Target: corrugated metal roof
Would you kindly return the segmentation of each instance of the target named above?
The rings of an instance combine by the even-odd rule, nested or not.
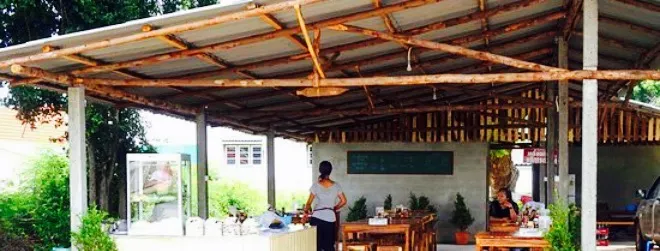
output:
[[[251,89],[159,88],[123,88],[123,90],[155,100],[166,99],[172,103],[197,107],[206,105],[211,113],[216,112],[227,118],[244,121],[280,121],[293,127],[310,122],[338,119],[334,116],[275,118],[258,118],[249,114],[231,113],[256,108],[293,111],[302,109],[335,107],[339,109],[364,107],[368,105],[364,90],[355,87],[339,97],[308,98],[293,96],[294,89],[255,88]],[[64,48],[139,33],[145,24],[160,28],[197,21],[244,10],[251,1],[239,1],[233,5],[222,4],[130,22],[113,26],[35,41],[20,45],[0,49],[0,60],[40,53],[43,44]],[[333,64],[346,65],[365,60],[360,69],[351,68],[326,73],[331,77],[355,76],[375,72],[393,75],[403,75],[446,72],[461,69],[471,73],[488,71],[474,66],[480,64],[477,60],[462,58],[427,64],[410,72],[406,71],[407,59],[405,50],[399,43],[386,42],[341,52]],[[650,33],[602,22],[599,30],[603,38],[600,42],[601,68],[632,68],[641,54],[660,43],[657,33]],[[532,36],[549,32],[560,32],[565,19],[560,19],[489,37],[488,47],[483,38],[467,43],[467,47],[511,56],[556,47],[554,37],[546,36],[541,39],[527,39]],[[477,1],[445,0],[388,14],[398,32],[464,16],[479,11]],[[251,17],[196,30],[173,34],[192,48],[197,48],[271,32],[276,29],[259,17]],[[213,52],[210,54],[232,66],[239,66],[307,53],[285,36]],[[157,37],[85,52],[80,55],[105,63],[124,62],[177,51],[177,49]],[[223,68],[194,57],[188,57],[123,69],[147,78],[168,78],[193,74],[218,71]],[[374,9],[372,0],[329,0],[302,7],[307,24]],[[660,14],[613,0],[600,0],[600,16],[622,21],[660,31]],[[522,9],[500,13],[487,19],[488,30],[497,30],[522,21],[558,12],[566,12],[560,0],[546,0]],[[245,78],[246,73],[262,78],[274,78],[291,75],[304,76],[312,72],[312,62],[308,57],[286,63],[255,68],[241,73],[226,71],[204,78]],[[378,104],[413,103],[420,98],[428,101],[434,91],[429,87],[371,87]],[[421,34],[419,38],[437,41],[447,41],[481,34],[484,30],[480,19]],[[362,35],[322,29],[320,46],[323,50],[371,39]],[[59,58],[29,63],[28,65],[56,72],[68,71],[88,67],[76,62]],[[574,33],[570,41],[571,67],[581,67],[582,38]],[[378,15],[347,23],[360,27],[383,31],[387,30],[382,17]],[[272,12],[273,17],[286,28],[298,27],[294,10]],[[444,52],[414,49],[416,59],[422,62],[433,61],[449,56]],[[529,60],[554,64],[556,51],[537,56]],[[510,0],[488,0],[486,6],[492,8],[522,1]],[[111,71],[89,75],[101,78],[127,78]],[[340,121],[314,125],[318,127],[355,122],[344,119]],[[439,91],[441,97],[461,95],[459,91]],[[255,2],[262,5],[278,3],[285,0],[264,0]],[[400,0],[380,1],[386,6],[408,1]],[[629,47],[625,48],[607,42],[612,39]],[[650,64],[656,67],[660,66],[660,57]],[[505,67],[495,66],[492,71],[503,71]],[[486,90],[490,84],[473,87]],[[366,116],[360,119],[379,118],[383,116]],[[578,18],[577,32],[581,30],[581,22]],[[660,5],[660,1],[647,1],[652,4]],[[0,69],[0,73],[8,73],[8,69]]]

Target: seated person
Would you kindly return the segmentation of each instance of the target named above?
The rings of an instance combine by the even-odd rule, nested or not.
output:
[[[509,221],[516,222],[518,216],[519,210],[518,206],[511,198],[511,192],[507,189],[502,189],[498,190],[497,196],[497,200],[490,203],[489,215],[491,221]]]

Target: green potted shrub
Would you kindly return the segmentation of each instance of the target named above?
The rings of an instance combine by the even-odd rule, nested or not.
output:
[[[415,211],[427,211],[435,213],[437,210],[431,203],[428,197],[424,196],[423,195],[418,197],[413,193],[411,191],[409,198],[409,209]]]
[[[455,208],[452,215],[451,222],[457,229],[457,231],[455,234],[455,238],[456,244],[461,245],[467,245],[470,236],[468,231],[467,233],[467,228],[474,222],[474,218],[472,217],[470,212],[465,203],[464,198],[460,193],[456,193],[456,199],[454,202]]]
[[[95,206],[91,206],[85,215],[81,218],[82,222],[79,232],[75,232],[71,234],[74,246],[79,250],[84,251],[117,251],[117,247],[113,240],[109,235],[103,225],[104,220],[109,216],[106,213],[95,208]]]
[[[367,218],[367,211],[366,200],[367,199],[362,196],[356,201],[354,203],[352,207],[349,207],[349,213],[348,213],[346,221],[348,222],[352,222]]]
[[[384,210],[388,211],[392,210],[392,198],[391,194],[388,194],[388,195],[385,200],[384,203]]]

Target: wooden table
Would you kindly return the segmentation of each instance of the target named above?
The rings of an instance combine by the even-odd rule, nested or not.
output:
[[[411,238],[412,230],[417,229],[421,224],[422,216],[414,216],[410,218],[393,218],[388,225],[380,226],[369,225],[367,219],[354,222],[348,222],[342,223],[342,246],[346,248],[346,243],[349,234],[400,234],[404,235],[405,244],[404,245],[404,251],[409,251],[412,243]]]
[[[526,236],[517,232],[513,233],[497,232],[481,232],[475,235],[476,243],[476,251],[481,251],[485,247],[489,247],[489,250],[494,250],[491,248],[530,248],[533,250],[542,250],[546,248],[550,247],[549,243],[541,237],[533,236]]]

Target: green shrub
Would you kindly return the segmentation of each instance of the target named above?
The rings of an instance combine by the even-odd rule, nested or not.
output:
[[[348,213],[346,221],[348,222],[352,222],[367,218],[367,213],[366,198],[363,196],[356,201],[355,201],[353,206],[349,208],[349,213]]]
[[[580,230],[580,220],[579,209],[573,205],[569,206],[562,199],[557,199],[554,204],[549,206],[550,212],[550,216],[552,220],[552,225],[549,231],[545,234],[544,238],[550,243],[552,250],[559,251],[575,251],[580,250],[579,236]]]
[[[384,209],[387,210],[391,210],[392,208],[392,198],[391,194],[388,194],[388,195],[385,200],[384,203]]]
[[[73,233],[71,235],[75,247],[82,251],[116,251],[117,249],[116,245],[105,229],[104,229],[102,224],[108,216],[107,213],[96,209],[96,206],[91,206],[85,215],[81,217],[82,223],[79,232]]]
[[[50,250],[54,247],[65,247],[69,246],[70,240],[70,225],[68,161],[65,156],[50,153],[46,153],[40,158],[35,161],[30,171],[34,175],[32,181],[27,183],[31,189],[32,198],[31,201],[32,207],[30,210],[34,237],[37,241],[36,249],[43,250]]]
[[[464,231],[474,222],[474,218],[472,217],[470,212],[465,203],[464,198],[460,193],[456,193],[456,199],[454,203],[455,208],[452,214],[452,217],[450,221],[459,231]]]
[[[409,209],[414,210],[427,210],[431,212],[437,212],[437,210],[431,203],[428,197],[424,196],[420,196],[418,197],[413,193],[411,191],[409,198]]]
[[[34,250],[50,250],[54,247],[69,247],[70,238],[68,161],[64,156],[52,153],[46,152],[33,162],[31,167],[23,175],[25,179],[18,192],[0,196],[0,229],[5,237],[11,241],[24,240],[34,244]]]
[[[257,215],[263,213],[267,208],[266,198],[265,198],[264,194],[244,183],[238,182],[230,182],[210,181],[208,185],[209,197],[209,216],[220,218],[229,215],[229,207],[233,205],[239,209],[244,211],[250,215]]]
[[[30,213],[32,204],[31,203],[32,197],[25,193],[12,193],[8,194],[0,195],[0,229],[3,233],[3,235],[14,238],[28,237],[28,235],[31,231],[31,217]]]
[[[293,209],[293,206],[297,204],[299,206],[295,210],[303,208],[309,196],[309,192],[299,192],[289,191],[279,192],[279,190],[276,194],[276,203],[278,210],[284,208],[288,212]]]

